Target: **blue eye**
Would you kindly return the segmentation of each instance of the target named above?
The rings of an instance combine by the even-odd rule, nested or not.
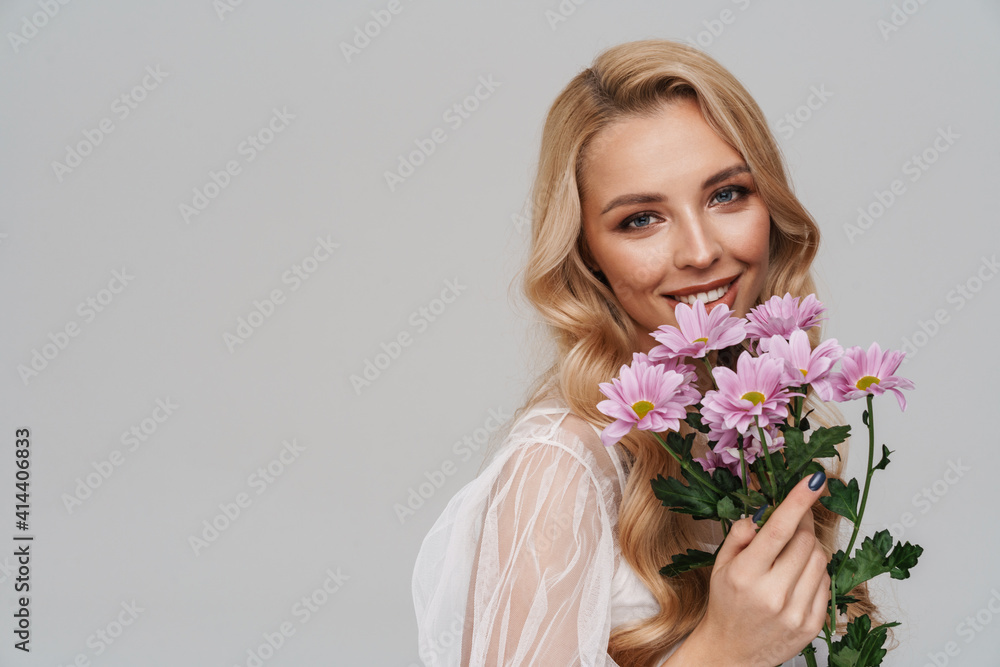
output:
[[[717,192],[713,198],[713,200],[717,200],[721,204],[730,204],[746,196],[751,191],[747,188],[739,185],[730,185]],[[722,200],[718,198],[723,197]]]
[[[715,193],[710,201],[724,207],[739,203],[754,191],[749,188],[735,183],[722,188]],[[632,215],[625,219],[618,225],[618,229],[625,231],[636,231],[651,227],[659,216],[655,212],[643,211]]]
[[[630,222],[635,222],[637,227],[643,227],[648,226],[651,222],[651,216],[645,213],[633,218]]]
[[[645,228],[652,224],[652,220],[653,214],[648,212],[641,212],[631,216],[623,221],[620,226],[623,229],[628,229],[632,230]],[[631,223],[637,223],[633,226]]]

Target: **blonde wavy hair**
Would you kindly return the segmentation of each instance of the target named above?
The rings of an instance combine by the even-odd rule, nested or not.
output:
[[[544,125],[537,175],[533,188],[530,255],[521,277],[525,296],[539,312],[554,344],[554,360],[529,389],[527,403],[515,413],[514,420],[546,395],[546,384],[554,383],[574,414],[602,428],[612,421],[595,408],[604,397],[597,386],[616,376],[620,366],[631,362],[638,331],[609,286],[592,273],[581,221],[581,178],[588,145],[603,128],[621,119],[651,114],[667,102],[681,98],[695,99],[712,130],[744,158],[771,218],[768,277],[756,303],[787,292],[800,297],[816,291],[809,269],[819,245],[819,228],[791,190],[780,153],[763,113],[745,88],[713,58],[694,48],[667,40],[643,40],[614,46],[600,54],[589,68],[576,75],[554,101]],[[619,513],[620,548],[623,556],[652,592],[662,611],[657,615],[612,631],[607,652],[622,666],[648,666],[697,627],[707,608],[711,568],[696,570],[672,579],[659,574],[660,567],[670,562],[671,555],[699,546],[692,518],[666,510],[652,493],[650,482],[657,474],[680,477],[679,466],[649,434],[635,429],[621,441],[628,454],[629,475]],[[840,518],[817,502],[813,508],[817,534],[828,555],[835,552]],[[875,625],[883,623],[864,585],[851,592],[859,599],[849,607],[848,620],[867,612]],[[810,421],[825,423],[838,420],[839,412],[810,396],[807,406],[817,409]],[[839,478],[845,462],[846,442],[841,457],[827,464],[829,478]],[[820,341],[819,329],[809,332],[814,346]]]

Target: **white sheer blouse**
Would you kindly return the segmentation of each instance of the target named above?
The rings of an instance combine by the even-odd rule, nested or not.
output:
[[[412,589],[417,620],[420,658],[427,667],[537,666],[552,667],[619,667],[606,652],[611,629],[657,614],[660,605],[619,552],[617,525],[618,509],[628,472],[626,451],[619,445],[607,449],[599,439],[599,430],[571,413],[561,400],[554,398],[536,405],[519,419],[480,475],[455,494],[424,539],[414,565]],[[707,542],[701,547],[712,551],[723,537],[716,531],[714,544]],[[785,663],[786,667],[805,665],[802,657]],[[673,653],[663,653],[661,662]]]

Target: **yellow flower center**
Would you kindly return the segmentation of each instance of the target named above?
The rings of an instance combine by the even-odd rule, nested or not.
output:
[[[708,342],[708,338],[706,337],[703,337],[695,339],[691,342],[701,342],[706,343]]]
[[[741,396],[741,399],[748,400],[756,405],[761,403],[765,401],[765,396],[761,393],[756,391],[748,392]]]
[[[858,389],[863,391],[867,390],[870,385],[875,384],[880,384],[879,378],[870,375],[863,377],[857,381],[856,386]]]
[[[800,371],[804,377],[807,376],[808,373],[806,369],[801,369],[800,367]]]
[[[640,419],[644,418],[649,412],[653,410],[655,406],[650,402],[645,400],[641,400],[631,405],[638,418]]]

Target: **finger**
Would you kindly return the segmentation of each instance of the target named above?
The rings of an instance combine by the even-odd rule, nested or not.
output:
[[[745,550],[758,567],[761,575],[771,569],[776,559],[796,532],[805,514],[810,513],[812,506],[821,493],[826,481],[825,473],[819,472],[808,478],[803,478],[773,512],[765,525],[756,533],[756,537]],[[818,485],[815,490],[809,487],[809,482]]]
[[[799,580],[810,563],[810,559],[818,548],[813,525],[812,512],[808,511],[801,519],[793,535],[775,560],[771,571],[766,575],[775,587],[791,591]]]
[[[829,612],[831,596],[831,579],[828,573],[821,579],[818,590],[814,599],[811,614],[811,623],[813,627],[819,626],[818,632],[822,631],[823,626],[829,621]]]
[[[826,601],[830,600],[829,590],[823,591],[830,585],[830,579],[826,569],[828,560],[825,553],[817,546],[810,554],[806,564],[796,582],[786,605],[789,611],[804,619],[804,623],[811,624],[817,617],[815,611],[817,596]],[[823,609],[827,609],[824,601]]]
[[[804,513],[802,521],[805,522],[812,533],[815,534],[815,518],[814,513],[815,512],[811,511]],[[810,506],[810,510],[815,506],[815,500],[813,504],[814,505]]]
[[[813,508],[811,506],[810,511],[805,512],[800,520],[795,533],[775,560],[774,569],[784,569],[795,566],[799,568],[796,576],[801,573],[801,569],[805,567],[805,561],[815,547],[818,540],[815,531],[815,524]]]
[[[720,549],[716,556],[715,565],[716,569],[729,562],[745,549],[753,541],[756,531],[756,527],[751,518],[745,518],[734,522],[722,544]]]

